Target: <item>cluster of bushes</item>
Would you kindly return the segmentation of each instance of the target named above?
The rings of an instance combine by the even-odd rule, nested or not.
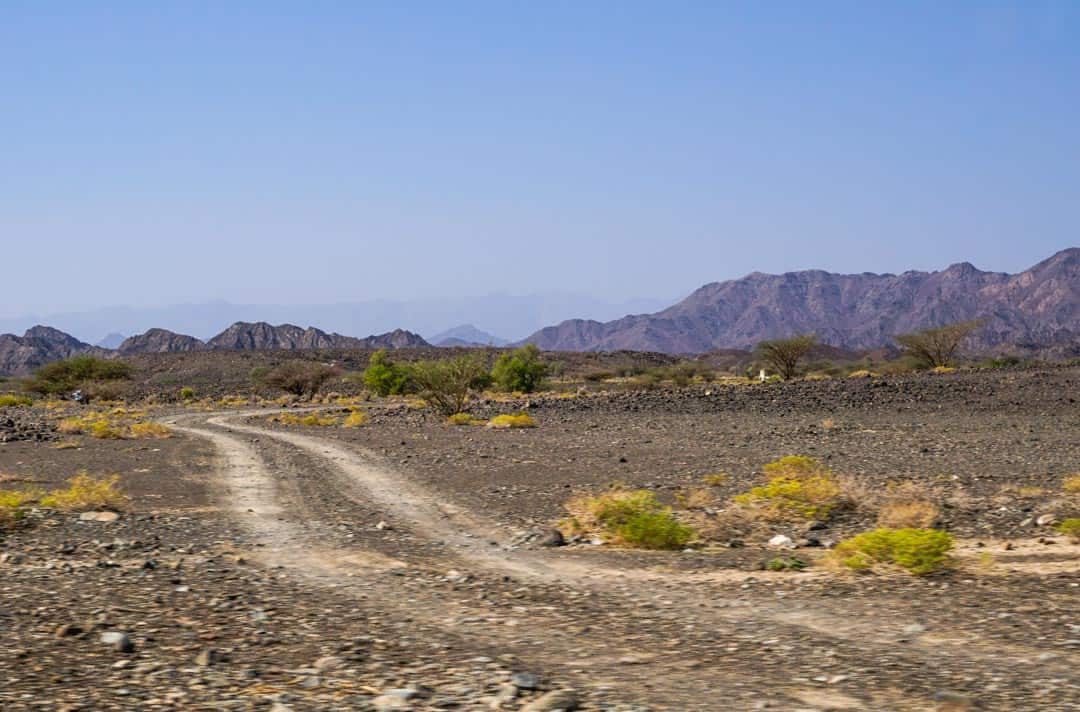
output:
[[[661,504],[653,492],[646,490],[631,490],[621,487],[615,487],[609,492],[596,496],[582,495],[571,500],[566,506],[570,516],[562,522],[562,528],[570,535],[597,535],[628,546],[651,549],[679,549],[689,543],[695,535],[693,528],[680,522],[670,508]]]
[[[453,416],[465,410],[470,392],[484,389],[493,385],[507,392],[531,393],[541,388],[549,371],[548,365],[541,360],[539,349],[532,344],[510,352],[502,353],[491,368],[484,356],[478,353],[465,354],[451,358],[410,363],[395,363],[384,350],[373,354],[368,366],[361,375],[362,383],[373,392],[381,396],[416,394],[444,415]]]
[[[60,419],[58,426],[60,432],[68,434],[85,434],[98,439],[160,439],[172,437],[172,431],[165,425],[154,422],[141,420],[144,414],[138,411],[130,412],[120,408],[109,411],[95,411],[84,415]]]

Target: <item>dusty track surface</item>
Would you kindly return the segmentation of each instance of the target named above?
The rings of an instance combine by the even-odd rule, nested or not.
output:
[[[177,427],[211,439],[224,456],[224,478],[236,515],[269,550],[265,560],[320,584],[396,602],[387,610],[444,626],[447,631],[535,660],[546,673],[580,690],[598,685],[617,691],[619,700],[667,709],[749,709],[762,702],[781,709],[934,709],[944,697],[968,695],[999,706],[1038,700],[1039,709],[1065,709],[1078,698],[1075,646],[1047,650],[1029,636],[1017,639],[995,627],[1013,615],[1004,610],[975,622],[959,620],[941,598],[963,599],[962,587],[993,588],[1002,581],[887,582],[872,600],[847,600],[839,607],[822,575],[689,574],[621,569],[591,557],[514,549],[508,533],[385,468],[373,454],[309,436],[238,424],[235,418],[214,417],[201,424]],[[525,603],[499,615],[470,596],[435,588],[409,591],[412,598],[402,607],[395,571],[433,580],[467,577],[494,592],[524,585]],[[1009,581],[1013,595],[1036,593],[1063,624],[1068,616],[1067,598],[1078,595],[1075,582],[1035,580]],[[373,521],[391,522],[392,529],[373,529],[344,541],[326,532],[332,521]],[[1055,555],[1075,558],[1077,551],[1057,549]]]

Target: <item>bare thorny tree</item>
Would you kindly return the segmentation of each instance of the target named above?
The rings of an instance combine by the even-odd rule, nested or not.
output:
[[[949,366],[953,361],[962,342],[984,324],[979,320],[971,320],[896,336],[895,340],[924,367],[931,368]]]
[[[817,342],[816,335],[809,334],[787,338],[759,342],[757,350],[762,359],[786,381],[798,375],[798,365],[800,361],[813,347]]]

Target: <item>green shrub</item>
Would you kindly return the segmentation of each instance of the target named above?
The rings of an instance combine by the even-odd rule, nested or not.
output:
[[[1062,534],[1071,537],[1076,540],[1080,541],[1080,518],[1071,518],[1063,520],[1057,527],[1057,530]]]
[[[655,493],[647,490],[631,490],[617,487],[609,492],[596,496],[583,495],[574,498],[565,505],[571,516],[562,523],[571,534],[596,533],[628,546],[655,549],[671,549],[683,547],[697,535],[694,529],[678,521],[669,507],[663,506],[656,498]]]
[[[0,490],[0,530],[12,526],[19,522],[25,516],[24,507],[40,498],[40,493],[18,491]]]
[[[447,417],[465,411],[470,390],[475,389],[489,374],[486,362],[481,355],[473,353],[442,360],[424,361],[413,364],[408,368],[408,377],[426,403]]]
[[[325,383],[339,374],[336,368],[319,363],[314,363],[297,360],[293,360],[281,364],[262,374],[258,380],[265,384],[282,390],[298,397],[314,397]]]
[[[770,571],[783,571],[787,570],[798,571],[806,568],[806,563],[795,557],[782,558],[778,557],[770,560],[766,563],[765,568]]]
[[[530,428],[536,427],[537,423],[532,417],[524,413],[512,415],[499,415],[492,418],[487,422],[487,427],[497,429],[507,429]]]
[[[478,423],[482,424],[484,421],[475,419],[471,414],[465,413],[457,413],[449,416],[447,419],[448,424],[458,426],[478,424]]]
[[[379,350],[372,355],[368,366],[363,372],[361,377],[364,384],[368,389],[380,396],[399,395],[405,394],[409,389],[409,372],[407,367],[393,363],[389,358],[385,350]]]
[[[842,492],[829,469],[815,459],[801,456],[787,456],[764,466],[763,471],[770,481],[734,498],[736,502],[760,510],[768,518],[777,519],[793,518],[825,520],[842,499]]]
[[[189,387],[184,387],[180,389],[179,394],[181,400],[186,401],[193,400],[195,397],[195,392],[193,388]]]
[[[32,404],[32,400],[28,397],[22,396],[18,396],[11,394],[2,394],[0,397],[0,407],[5,407],[28,406]]]
[[[681,523],[668,511],[638,512],[626,518],[624,522],[615,529],[616,536],[621,542],[631,546],[650,549],[679,549],[686,545],[694,536],[694,529]]]
[[[495,384],[502,390],[509,392],[531,393],[540,387],[548,371],[547,365],[540,360],[540,350],[534,344],[529,344],[512,352],[503,353],[497,360],[492,370],[491,376]]]
[[[89,384],[125,380],[130,379],[132,371],[131,366],[122,361],[102,359],[94,356],[78,356],[45,365],[37,370],[32,378],[25,383],[26,390],[44,394],[53,394],[69,392],[79,389],[85,390]]]
[[[943,568],[951,562],[948,553],[953,547],[953,537],[946,532],[932,529],[886,529],[882,528],[860,534],[838,544],[833,554],[843,565],[856,570],[867,570],[876,564],[889,564],[899,566],[916,575],[928,574]]]

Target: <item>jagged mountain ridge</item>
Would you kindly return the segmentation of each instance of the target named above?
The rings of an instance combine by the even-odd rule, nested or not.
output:
[[[986,323],[969,345],[977,351],[1005,345],[1080,348],[1080,248],[1069,248],[1018,274],[984,272],[967,263],[955,264],[942,271],[844,275],[814,270],[773,275],[753,273],[744,278],[705,285],[679,303],[654,314],[632,315],[608,322],[570,320],[541,330],[524,340],[546,350],[603,351],[626,349],[685,354],[728,348],[751,349],[761,340],[802,333],[816,333],[823,342],[846,349],[870,349],[889,345],[895,334],[967,319],[981,319]]]
[[[287,324],[273,326],[264,322],[236,322],[208,342],[163,329],[151,329],[144,333],[126,338],[116,350],[94,347],[52,327],[34,326],[21,337],[11,334],[0,334],[0,376],[22,376],[49,362],[84,354],[103,356],[218,350],[305,349],[392,349],[429,346],[423,338],[411,332],[399,329],[383,334],[360,338],[329,334],[313,327],[303,328]]]

